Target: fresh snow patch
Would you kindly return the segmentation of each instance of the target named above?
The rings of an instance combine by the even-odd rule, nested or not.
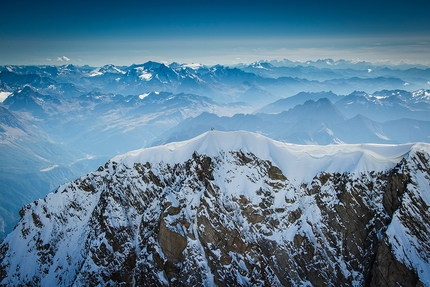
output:
[[[430,94],[428,90],[418,90],[413,92],[412,93],[412,97],[415,98],[421,98],[421,99],[423,98],[427,100],[430,98]]]
[[[96,158],[96,156],[91,155],[87,155],[85,156],[87,157],[78,159],[69,165],[69,166],[73,166],[72,165],[77,163],[81,161],[90,160],[92,160]]]
[[[40,172],[47,172],[52,170],[60,166],[57,164],[56,164],[52,166],[47,168],[41,169]]]
[[[126,74],[126,72],[121,70],[116,67],[112,65],[108,65],[100,68],[97,68],[91,72],[90,72],[89,76],[91,77],[100,76],[107,72],[108,73],[113,73]],[[100,71],[101,69],[105,72]]]
[[[390,140],[389,138],[377,132],[376,133],[375,132],[376,136],[380,138],[380,139],[387,140],[387,141]]]
[[[139,79],[147,81],[151,80],[153,76],[152,74],[145,70],[144,69],[143,67],[139,67],[135,68],[135,70],[140,72]]]
[[[387,96],[373,95],[371,96],[378,100],[385,99],[383,98],[387,98]]]
[[[142,70],[142,72],[140,76],[138,77],[142,80],[146,80],[147,81],[151,80],[153,75],[150,73],[146,71]]]
[[[11,92],[0,92],[0,103],[2,103],[8,96],[12,94]]]
[[[114,66],[111,66],[111,68],[114,72],[122,74],[126,74],[126,72],[121,70],[118,68]]]
[[[139,99],[143,99],[147,97],[150,93],[144,93],[139,95]]]
[[[89,76],[92,77],[99,76],[103,75],[103,73],[99,71],[99,68],[96,69],[91,72],[90,72]]]

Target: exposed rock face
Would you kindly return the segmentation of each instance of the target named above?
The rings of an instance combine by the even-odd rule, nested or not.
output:
[[[0,279],[2,285],[82,286],[358,286],[429,286],[430,259],[430,214],[429,207],[430,157],[428,153],[412,150],[393,168],[383,171],[370,171],[358,174],[319,172],[311,182],[294,182],[269,160],[263,160],[252,153],[240,151],[221,151],[216,157],[195,153],[187,161],[174,164],[159,162],[137,162],[132,165],[111,161],[97,171],[59,188],[56,193],[23,208],[21,221],[1,246],[1,260]]]
[[[370,286],[424,286],[419,280],[417,273],[398,261],[395,257],[391,250],[391,246],[388,246],[387,240],[383,240],[379,247],[377,251],[376,258],[374,265],[372,269],[372,276],[368,279],[370,279]]]

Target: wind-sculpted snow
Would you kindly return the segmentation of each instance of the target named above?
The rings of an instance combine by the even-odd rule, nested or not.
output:
[[[221,151],[241,150],[245,152],[251,152],[260,158],[272,161],[276,166],[280,167],[287,178],[299,182],[308,181],[316,174],[322,171],[331,172],[357,172],[386,170],[393,166],[410,151],[413,144],[393,145],[360,144],[352,145],[330,145],[326,146],[306,145],[296,145],[274,141],[261,135],[242,131],[236,132],[224,132],[212,131],[203,134],[191,140],[164,145],[156,147],[133,151],[121,156],[115,157],[113,161],[122,161],[130,166],[135,162],[159,162],[178,163],[189,159],[194,152],[211,156],[215,156]]]
[[[5,239],[0,248],[0,279],[3,286],[291,286],[430,286],[429,242],[430,226],[430,146],[426,144],[378,145],[296,146],[273,141],[260,135],[243,132],[224,133],[212,131],[188,141],[135,151],[114,158],[96,171],[61,186],[55,193],[22,208],[20,221],[14,231]]]

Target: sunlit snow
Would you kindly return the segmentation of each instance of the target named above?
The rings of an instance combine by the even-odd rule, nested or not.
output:
[[[151,93],[144,93],[139,95],[139,99],[143,99],[149,95]]]
[[[47,172],[52,170],[60,166],[56,164],[50,167],[39,170],[42,172]]]
[[[100,69],[95,69],[97,70],[93,70],[89,75],[91,77],[100,76],[104,74],[98,70]]]
[[[0,103],[4,101],[8,96],[12,94],[13,93],[7,92],[0,92]]]
[[[270,160],[283,171],[287,178],[302,182],[310,181],[314,175],[322,171],[331,172],[363,172],[371,170],[378,171],[386,170],[396,165],[399,161],[411,148],[414,144],[390,145],[364,144],[343,144],[326,146],[306,145],[294,145],[275,141],[258,134],[241,131],[237,132],[230,132],[210,131],[188,141],[167,144],[167,145],[132,151],[124,155],[115,157],[113,161],[125,163],[131,167],[136,162],[161,162],[174,164],[186,161],[195,152],[211,156],[216,156],[222,151],[236,151],[251,152],[261,159]]]
[[[139,67],[135,69],[140,72],[139,79],[147,81],[150,81],[152,79],[153,75],[147,71],[142,67]]]

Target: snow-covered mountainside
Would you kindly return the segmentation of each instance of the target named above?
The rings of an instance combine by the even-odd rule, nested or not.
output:
[[[7,236],[0,247],[0,279],[3,286],[269,286],[410,286],[430,286],[430,144],[374,145],[299,146],[277,142],[256,134],[244,132],[227,133],[212,131],[187,141],[134,151],[114,158],[94,172],[59,187],[57,191],[22,208],[20,221],[12,233]]]

